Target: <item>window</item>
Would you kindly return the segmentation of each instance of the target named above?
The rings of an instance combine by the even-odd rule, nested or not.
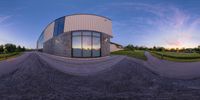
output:
[[[93,44],[92,48],[93,46],[92,53],[94,57],[96,57],[100,56],[100,47],[101,49],[100,44],[100,38],[97,37],[93,37]]]
[[[73,34],[72,41],[73,55],[75,57],[81,57],[82,55],[82,47],[81,43],[82,45],[81,40],[81,32],[74,32]]]
[[[92,54],[91,52],[92,48],[91,44],[92,46],[92,42],[91,38],[92,40],[91,32],[82,32],[82,47],[83,53],[83,57],[91,57],[91,53]]]
[[[101,45],[100,38],[100,33],[96,32],[84,31],[81,31],[77,32],[72,32],[72,56],[75,57],[98,57],[102,56],[100,54]]]
[[[39,38],[37,42],[37,49],[42,49],[43,48],[44,38],[44,33],[43,31]]]
[[[65,17],[61,17],[63,18],[60,18],[55,21],[54,30],[53,36],[57,36],[65,31],[64,30]]]

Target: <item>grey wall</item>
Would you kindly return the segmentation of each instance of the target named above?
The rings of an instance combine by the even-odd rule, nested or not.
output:
[[[49,40],[44,43],[44,46],[43,51],[50,54],[61,56],[71,57],[71,34],[69,31],[68,33],[64,33],[52,38],[52,39]]]
[[[71,51],[72,53],[71,48],[72,48],[71,45],[71,32],[67,32],[69,33],[64,33],[52,38],[52,39],[49,40],[44,43],[44,47],[43,50],[46,54],[47,53],[59,56],[71,57]],[[110,54],[110,36],[106,34],[102,34],[101,37],[101,56],[109,56]]]
[[[110,54],[110,39],[111,37],[110,36],[106,34],[102,34],[101,38],[102,36],[101,41],[101,56],[109,56]],[[107,40],[107,41],[106,42],[106,40]]]

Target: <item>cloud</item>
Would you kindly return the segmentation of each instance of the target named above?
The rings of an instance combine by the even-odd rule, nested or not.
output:
[[[0,16],[0,24],[4,22],[10,18],[12,16]]]
[[[177,48],[192,46],[196,46],[193,44],[196,44],[194,40],[195,39],[200,39],[199,31],[200,31],[199,27],[200,25],[200,20],[199,16],[195,18],[193,16],[194,13],[190,13],[183,10],[173,5],[157,4],[136,3],[130,2],[124,2],[122,3],[116,3],[108,4],[103,6],[103,10],[109,11],[110,10],[120,10],[114,15],[127,15],[128,17],[124,19],[116,20],[118,21],[113,21],[113,28],[118,28],[114,30],[118,31],[116,32],[121,32],[128,33],[129,37],[132,38],[131,42],[136,42],[139,44],[151,44],[151,46],[156,45],[168,47],[179,47]]]

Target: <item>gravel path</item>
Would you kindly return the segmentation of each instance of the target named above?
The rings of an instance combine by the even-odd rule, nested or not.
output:
[[[44,53],[40,53],[36,52],[43,61],[48,63],[51,67],[63,72],[69,74],[80,76],[86,76],[95,74],[112,69],[112,67],[118,63],[119,62],[123,60],[126,56],[111,56],[96,58],[70,58],[57,56],[51,55]]]
[[[126,58],[113,67],[112,66],[112,70],[105,71],[94,75],[84,76],[79,76],[67,74],[52,68],[45,62],[35,53],[31,53],[27,59],[19,64],[16,70],[10,73],[4,75],[0,77],[0,96],[1,100],[200,100],[200,79],[186,80],[178,80],[165,78],[158,75],[147,69],[146,67],[127,58]]]

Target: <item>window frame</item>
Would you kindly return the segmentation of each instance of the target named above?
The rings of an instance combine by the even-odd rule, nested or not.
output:
[[[102,47],[102,41],[101,43],[102,37],[102,33],[97,31],[85,30],[78,30],[76,31],[71,31],[71,57],[76,58],[97,58],[102,56],[102,51],[101,53]],[[84,57],[83,54],[83,37],[87,37],[91,37],[91,55],[88,57]],[[73,55],[73,50],[74,52],[73,47],[73,37],[81,37],[81,57],[77,57]],[[98,38],[99,38],[100,42],[99,56],[93,56],[93,37]],[[91,32],[91,35],[90,36],[88,35],[83,35],[83,32]],[[79,32],[82,34],[78,35],[73,35],[74,32]],[[101,35],[97,36],[94,36],[93,33],[98,33]]]

